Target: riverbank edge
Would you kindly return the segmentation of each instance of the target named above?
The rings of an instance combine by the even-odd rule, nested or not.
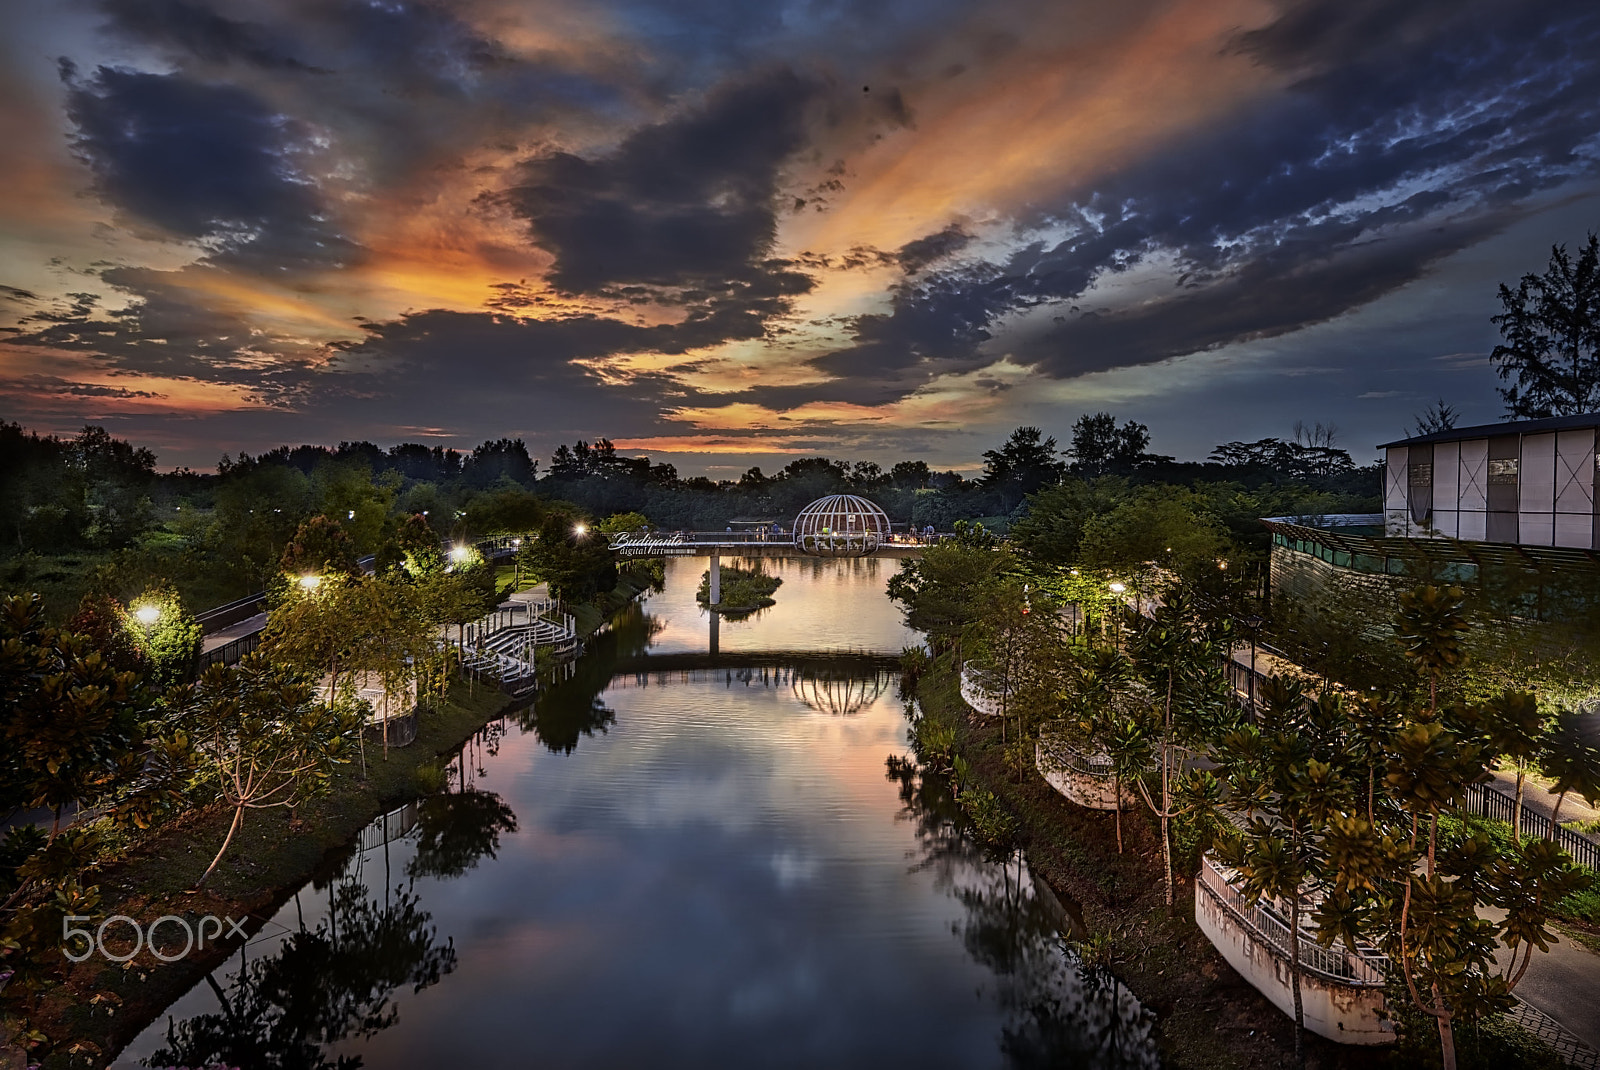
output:
[[[1146,806],[1122,814],[1125,854],[1116,853],[1114,814],[1075,806],[1049,785],[1030,762],[1020,776],[1007,764],[998,721],[975,715],[959,695],[959,675],[943,654],[920,679],[915,694],[925,713],[956,725],[956,749],[969,765],[969,783],[992,792],[1019,823],[1019,841],[1032,872],[1056,894],[1075,901],[1090,937],[1109,937],[1112,973],[1156,1016],[1156,1033],[1163,1066],[1170,1070],[1253,1070],[1293,1066],[1293,1023],[1227,963],[1194,922],[1194,873],[1174,872],[1174,904],[1170,916],[1165,905],[1159,826]],[[1384,1049],[1339,1045],[1307,1032],[1304,1038],[1309,1070],[1353,1070],[1391,1063]],[[1544,1048],[1530,1033],[1526,1040]]]
[[[355,765],[336,773],[331,790],[301,809],[295,828],[284,808],[250,812],[209,884],[197,894],[187,891],[208,865],[233,815],[213,806],[175,822],[99,872],[100,917],[126,916],[145,927],[168,914],[193,922],[207,914],[245,920],[245,931],[253,936],[301,888],[337,863],[357,835],[375,819],[419,797],[418,770],[456,752],[486,726],[526,703],[489,684],[463,679],[452,685],[443,708],[421,716],[415,741],[388,754],[368,743],[366,780]],[[143,951],[123,967],[95,956],[69,970],[62,984],[48,991],[29,1018],[30,1026],[51,1038],[43,1070],[105,1066],[182,995],[239,949],[237,938],[164,964]],[[614,615],[650,589],[626,576],[600,602],[572,608],[580,640],[587,640],[608,626]]]

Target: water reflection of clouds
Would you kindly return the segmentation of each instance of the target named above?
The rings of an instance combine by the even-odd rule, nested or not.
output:
[[[921,643],[921,637],[904,626],[898,607],[887,598],[886,583],[898,569],[898,560],[885,558],[842,559],[760,558],[765,570],[786,580],[774,596],[778,604],[766,612],[743,621],[721,621],[718,627],[720,648],[726,652],[853,650],[897,654],[906,646]],[[645,610],[666,623],[651,645],[653,652],[705,651],[709,645],[710,623],[707,611],[693,600],[699,577],[708,567],[707,558],[666,558],[667,582],[664,590],[651,596]],[[724,565],[752,563],[741,559],[723,558]]]
[[[389,1030],[339,1048],[374,1069],[440,1064],[480,1067],[569,1066],[984,1067],[1017,1063],[1015,995],[1058,990],[1010,987],[968,946],[974,906],[1016,903],[981,860],[954,860],[942,870],[916,866],[917,835],[902,818],[897,788],[884,778],[884,757],[905,752],[905,720],[892,688],[846,717],[806,707],[786,676],[677,675],[638,686],[606,681],[597,657],[592,680],[573,701],[581,708],[598,696],[616,715],[600,732],[570,732],[572,748],[549,746],[538,718],[506,735],[476,786],[500,794],[516,816],[516,830],[501,831],[497,853],[460,877],[416,882],[440,933],[453,936],[460,964],[447,982],[420,994],[396,993],[399,1018]],[[413,848],[393,846],[392,873],[405,871]],[[794,600],[810,613],[827,600]],[[898,617],[885,599],[880,607],[898,630]],[[829,562],[816,575],[838,576]]]

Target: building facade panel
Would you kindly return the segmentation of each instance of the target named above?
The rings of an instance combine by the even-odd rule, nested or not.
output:
[[[1418,530],[1427,530],[1431,525],[1431,515],[1434,503],[1433,490],[1434,467],[1432,445],[1409,448],[1407,458],[1407,507],[1411,526]]]
[[[1459,442],[1458,501],[1460,510],[1483,512],[1487,507],[1486,491],[1487,481],[1487,439],[1471,439]]]
[[[1556,435],[1551,433],[1522,436],[1518,479],[1519,493],[1519,511],[1525,514],[1546,514],[1555,512],[1556,456]]]
[[[1450,538],[1459,538],[1459,513],[1454,510],[1437,510],[1433,513],[1432,522],[1433,530],[1437,532],[1439,537]]]
[[[1555,510],[1561,513],[1592,514],[1594,505],[1595,449],[1595,434],[1591,429],[1560,432],[1557,438],[1555,475],[1556,479]]]
[[[1434,509],[1455,512],[1459,507],[1460,475],[1460,455],[1459,442],[1435,444],[1433,457]]]
[[[1403,447],[1388,450],[1384,492],[1384,506],[1386,517],[1386,528],[1392,534],[1405,534],[1407,529],[1408,479],[1407,450]]]
[[[1472,511],[1462,510],[1458,515],[1458,532],[1456,537],[1463,540],[1478,541],[1485,541],[1487,537],[1486,523],[1487,519],[1487,513],[1481,509]]]
[[[1563,547],[1588,548],[1592,546],[1593,530],[1593,514],[1557,513],[1554,517],[1554,545]]]
[[[1554,546],[1554,513],[1542,512],[1523,512],[1517,515],[1518,521],[1518,533],[1514,541],[1522,544],[1538,546]]]

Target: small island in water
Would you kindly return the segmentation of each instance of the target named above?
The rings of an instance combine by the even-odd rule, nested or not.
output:
[[[712,608],[726,618],[737,620],[775,604],[774,593],[783,582],[782,578],[767,574],[758,560],[754,568],[749,569],[732,566],[721,567],[720,603]],[[701,604],[709,606],[709,569],[702,575],[695,599]]]

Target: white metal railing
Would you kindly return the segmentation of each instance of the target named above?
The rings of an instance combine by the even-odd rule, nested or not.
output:
[[[1100,779],[1112,779],[1115,775],[1115,767],[1109,756],[1103,753],[1087,756],[1061,733],[1047,728],[1041,732],[1037,742],[1037,760],[1054,768]]]
[[[1252,938],[1285,958],[1291,955],[1290,926],[1276,911],[1260,901],[1252,903],[1233,883],[1231,874],[1208,854],[1204,856],[1197,884],[1233,917]],[[1301,970],[1328,981],[1356,988],[1380,988],[1384,985],[1389,959],[1374,950],[1360,945],[1353,953],[1341,940],[1328,947],[1321,946],[1310,933],[1301,928],[1298,937]]]
[[[1003,700],[988,688],[981,672],[965,666],[960,674],[960,693],[963,700],[976,711],[992,716],[1001,716],[1004,711]]]

